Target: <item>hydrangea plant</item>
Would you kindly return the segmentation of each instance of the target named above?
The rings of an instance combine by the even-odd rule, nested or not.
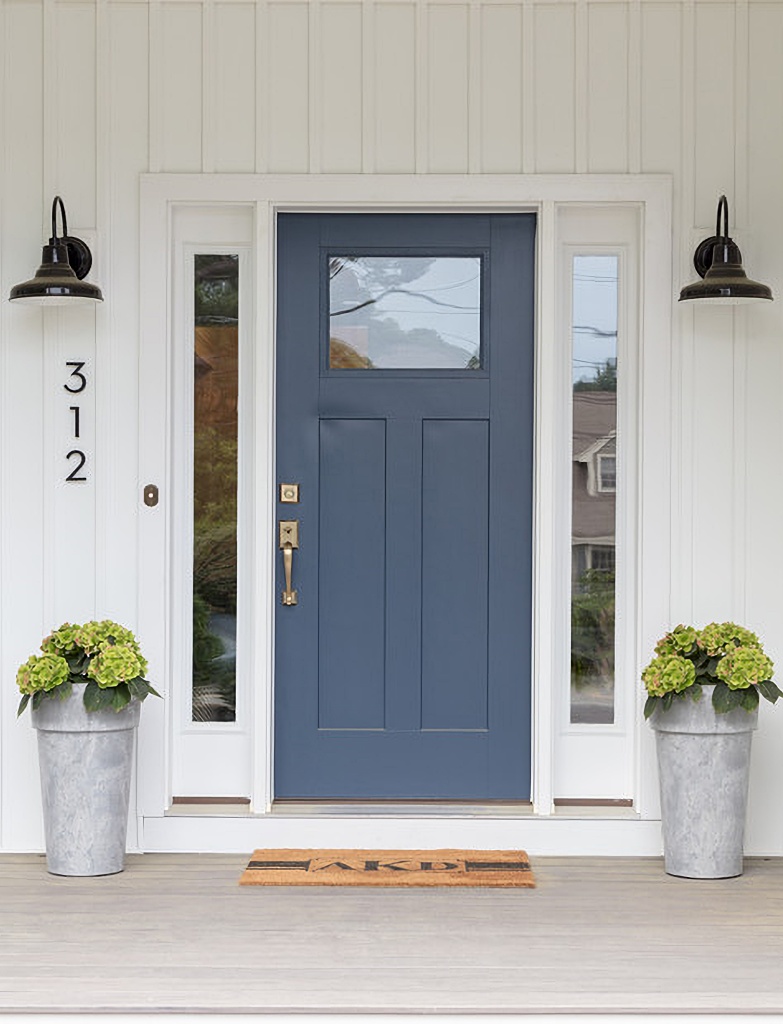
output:
[[[40,655],[33,655],[17,670],[17,684],[22,694],[17,714],[21,715],[30,702],[36,709],[43,699],[56,696],[63,700],[71,694],[73,683],[86,683],[83,701],[87,711],[108,710],[120,711],[134,699],[142,701],[151,693],[160,696],[145,678],[148,668],[133,632],[108,619],[76,625],[65,623],[43,640]]]
[[[676,699],[701,700],[703,685],[714,684],[712,703],[717,713],[726,713],[739,706],[749,712],[758,706],[760,694],[773,704],[783,693],[771,679],[774,666],[755,633],[732,622],[710,623],[701,630],[680,624],[660,639],[655,648],[655,656],[643,671],[642,676],[648,695],[644,710],[645,718],[649,718],[657,707],[668,709]]]

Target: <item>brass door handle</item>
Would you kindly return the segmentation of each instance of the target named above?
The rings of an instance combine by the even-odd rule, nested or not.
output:
[[[297,591],[292,588],[293,560],[293,551],[298,548],[298,521],[281,521],[279,523],[279,546],[283,553],[283,561],[285,580],[285,588],[282,593],[282,604],[286,606],[297,605]]]

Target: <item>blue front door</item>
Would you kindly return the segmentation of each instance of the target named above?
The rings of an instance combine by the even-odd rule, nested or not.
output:
[[[279,502],[278,520],[298,523],[298,549],[277,553],[274,797],[321,799],[526,800],[530,784],[531,558],[532,486],[534,252],[534,215],[416,214],[281,214],[278,220],[277,469],[280,484],[299,484],[298,503]],[[294,603],[283,604],[284,562],[289,560]]]

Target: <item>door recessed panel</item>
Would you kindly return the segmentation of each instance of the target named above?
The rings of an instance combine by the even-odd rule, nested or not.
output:
[[[427,729],[486,729],[487,723],[489,476],[489,426],[486,421],[472,420],[461,421],[432,419],[423,421],[422,510],[422,728]]]
[[[354,419],[323,419],[320,424],[320,444],[319,571],[318,575],[319,639],[318,725],[322,729],[363,729],[384,728],[385,582],[386,423],[382,420]],[[306,541],[303,537],[299,554],[306,555]]]

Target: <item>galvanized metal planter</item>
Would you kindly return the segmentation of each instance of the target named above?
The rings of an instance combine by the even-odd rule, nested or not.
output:
[[[129,798],[135,731],[139,721],[141,703],[134,700],[120,712],[108,711],[87,712],[83,704],[84,684],[74,684],[71,696],[65,700],[45,699],[32,714],[33,726],[37,728],[48,870],[52,874],[78,876],[114,874],[124,869]]]
[[[741,875],[743,868],[743,847],[752,734],[757,727],[758,709],[750,713],[739,707],[726,714],[717,714],[712,707],[713,685],[706,685],[700,701],[678,700],[665,712],[657,708],[649,720],[656,732],[664,845],[665,869],[668,874],[691,878],[723,878]]]

